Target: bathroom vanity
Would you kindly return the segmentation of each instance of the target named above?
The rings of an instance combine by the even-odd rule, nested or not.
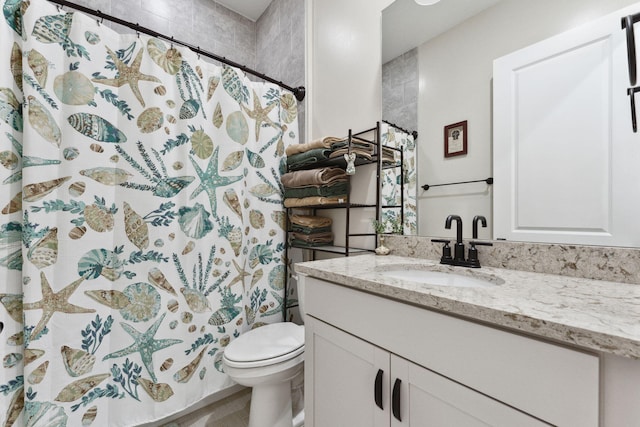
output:
[[[473,426],[477,425],[518,426],[640,426],[640,286],[635,285],[491,268],[471,269],[443,266],[434,261],[393,256],[381,257],[370,255],[295,264],[306,305],[305,425],[310,427],[339,426]],[[484,282],[487,286],[430,285],[429,275],[434,272],[450,274]],[[407,277],[389,274],[392,270],[409,272]]]

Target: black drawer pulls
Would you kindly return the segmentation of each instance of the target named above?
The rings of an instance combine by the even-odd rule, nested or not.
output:
[[[401,385],[402,381],[398,378],[396,378],[394,384],[392,392],[392,414],[398,421],[402,421],[401,416],[400,408],[401,390]],[[374,400],[376,405],[383,411],[383,379],[384,371],[381,369],[379,369],[376,375],[374,386]]]
[[[402,421],[401,416],[400,409],[400,405],[401,379],[396,378],[393,389],[392,394],[392,411],[393,415],[398,421]]]
[[[625,16],[621,20],[622,29],[626,30],[627,51],[630,85],[635,87],[636,83],[637,68],[636,59],[636,49],[633,25],[640,20],[640,14]]]
[[[626,30],[627,54],[629,75],[629,79],[631,87],[627,89],[627,94],[630,98],[630,102],[632,119],[632,129],[635,134],[637,131],[637,124],[635,104],[635,93],[640,91],[640,87],[635,87],[637,79],[637,70],[636,49],[634,31],[633,25],[640,21],[640,14],[634,14],[622,18],[621,23],[622,29]]]
[[[383,388],[382,390],[383,382],[383,370],[379,369],[377,374],[376,377],[374,385],[374,399],[377,406],[382,410],[384,409],[383,407],[382,396]]]
[[[634,31],[633,25],[638,19],[639,15],[630,15],[622,18],[622,29],[626,29],[627,52],[628,60],[629,78],[631,86],[635,86],[636,82],[636,53]]]

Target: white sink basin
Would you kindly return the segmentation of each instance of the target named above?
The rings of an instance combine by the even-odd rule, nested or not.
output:
[[[482,287],[492,287],[503,283],[502,279],[489,275],[482,274],[474,271],[473,274],[466,275],[449,272],[437,271],[433,271],[425,269],[408,267],[406,268],[389,268],[382,271],[378,271],[378,273],[389,278],[420,283],[437,286],[460,287],[471,287],[475,288]]]

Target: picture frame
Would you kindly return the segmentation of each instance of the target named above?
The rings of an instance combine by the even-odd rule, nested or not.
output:
[[[444,157],[447,158],[467,154],[467,120],[448,125],[444,127]]]

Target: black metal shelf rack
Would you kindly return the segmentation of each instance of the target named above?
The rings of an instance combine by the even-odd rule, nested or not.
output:
[[[287,220],[290,216],[293,211],[306,211],[313,215],[320,210],[344,209],[345,213],[344,246],[333,245],[319,246],[312,247],[292,245],[287,231],[287,245],[285,256],[288,262],[290,249],[298,249],[311,251],[313,261],[317,252],[347,256],[374,252],[374,248],[378,245],[378,235],[374,233],[351,233],[351,214],[353,209],[374,208],[376,213],[371,219],[381,220],[382,209],[391,208],[400,208],[402,220],[404,216],[404,179],[400,179],[401,191],[401,205],[382,205],[381,201],[382,187],[382,176],[383,170],[400,167],[403,172],[403,152],[401,148],[389,147],[384,148],[400,152],[400,161],[393,164],[383,162],[380,122],[375,127],[355,133],[350,129],[348,133],[348,140],[349,154],[354,141],[368,142],[374,144],[374,155],[369,159],[362,157],[357,157],[354,163],[356,167],[375,164],[376,186],[375,203],[352,203],[352,196],[351,179],[349,179],[347,196],[344,203],[307,206],[287,208]],[[373,248],[352,247],[350,239],[354,237],[373,237]],[[347,164],[344,160],[334,160],[329,163],[319,162],[309,166],[308,169],[330,166],[346,168]],[[285,319],[287,309],[297,306],[297,304],[288,304],[285,297]],[[288,296],[288,280],[285,280],[285,296]],[[288,221],[287,221],[287,230],[291,229]],[[290,274],[287,270],[287,279]]]

